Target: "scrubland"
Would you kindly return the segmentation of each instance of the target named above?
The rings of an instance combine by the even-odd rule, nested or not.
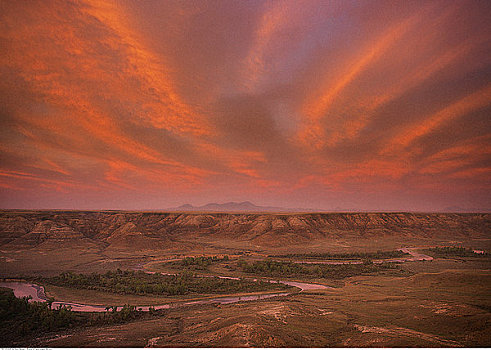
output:
[[[190,305],[118,321],[95,324],[75,322],[71,327],[51,329],[15,337],[5,346],[88,347],[181,347],[221,346],[288,347],[428,347],[491,346],[491,259],[489,254],[470,254],[472,250],[490,251],[490,214],[361,213],[343,214],[255,214],[199,213],[195,214],[116,212],[31,212],[5,211],[0,214],[0,275],[4,278],[34,279],[45,286],[47,295],[57,300],[104,305],[150,305],[227,295],[288,291],[289,295],[267,299],[227,304]],[[125,281],[101,288],[102,281],[89,288],[55,280],[60,273],[103,275],[118,269],[138,275],[135,271],[175,273],[190,276],[227,276],[247,279],[249,289],[219,289],[195,290],[191,293],[157,293],[148,293]],[[278,285],[255,289],[252,279],[296,281],[321,284],[329,288],[303,291]],[[383,262],[390,259],[406,259],[407,255],[397,250],[404,247],[434,258],[428,261]],[[162,276],[171,287],[174,277]]]

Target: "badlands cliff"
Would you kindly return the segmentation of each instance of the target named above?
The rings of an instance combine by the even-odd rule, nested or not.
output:
[[[491,228],[490,214],[398,213],[306,213],[292,214],[246,213],[240,214],[218,213],[168,213],[146,212],[96,211],[1,211],[0,216],[0,245],[13,247],[18,246],[26,247],[35,246],[47,241],[65,242],[73,240],[85,240],[110,245],[127,246],[150,245],[156,248],[176,239],[184,240],[202,237],[258,242],[263,245],[274,244],[283,241],[288,242],[347,237],[355,238],[386,237],[390,236],[427,238],[436,237],[487,238]]]

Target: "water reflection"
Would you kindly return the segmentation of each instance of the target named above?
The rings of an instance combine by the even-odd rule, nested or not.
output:
[[[172,303],[155,306],[152,307],[156,310],[166,309],[199,304],[227,304],[245,301],[250,301],[275,297],[280,296],[286,296],[291,293],[282,293],[265,294],[229,297],[222,297],[185,302]],[[31,301],[42,302],[48,301],[44,292],[44,288],[38,285],[25,282],[0,282],[0,287],[5,287],[13,290],[15,296],[20,298],[30,296],[32,297]],[[72,311],[85,312],[107,312],[106,307],[102,306],[68,302],[53,302],[52,307],[57,308],[61,306],[71,307]],[[150,306],[137,306],[136,308],[145,311],[149,311]],[[117,307],[118,311],[123,307]]]

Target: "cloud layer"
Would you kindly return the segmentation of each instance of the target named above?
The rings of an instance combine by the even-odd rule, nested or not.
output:
[[[414,1],[395,4],[391,1],[275,1],[253,2],[231,1],[184,2],[156,1],[47,1],[0,2],[0,193],[4,208],[74,208],[157,209],[189,202],[200,205],[209,201],[252,200],[259,204],[332,209],[338,207],[372,210],[439,210],[447,206],[491,208],[491,25],[491,8],[486,1]]]

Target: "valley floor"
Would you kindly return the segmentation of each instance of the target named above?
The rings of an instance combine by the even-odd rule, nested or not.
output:
[[[405,261],[398,268],[334,279],[313,276],[277,277],[271,278],[323,284],[334,288],[307,290],[281,297],[228,304],[199,304],[165,310],[162,314],[147,317],[116,325],[74,328],[24,339],[14,346],[66,347],[321,347],[491,347],[491,260],[488,256],[476,257],[439,256],[432,255],[433,259]],[[146,270],[174,273],[181,269],[178,263],[186,256],[228,256],[231,262],[215,263],[200,270],[190,270],[199,274],[254,278],[254,274],[235,268],[241,260],[250,265],[275,255],[315,253],[342,253],[388,251],[406,247],[419,247],[413,253],[431,257],[426,248],[438,246],[463,246],[489,252],[491,248],[488,215],[478,223],[468,222],[465,231],[455,224],[451,234],[445,231],[438,235],[427,234],[422,223],[417,234],[403,227],[401,233],[386,236],[368,232],[364,237],[356,233],[356,228],[322,237],[303,240],[270,244],[267,232],[261,239],[229,237],[225,234],[173,234],[166,243],[155,247],[142,245],[135,248],[125,244],[138,235],[130,229],[123,235],[117,227],[108,238],[86,237],[50,238],[48,231],[45,241],[33,242],[16,238],[0,246],[0,278],[39,276],[48,277],[67,271],[79,273],[104,273],[109,270]],[[57,299],[118,304],[148,305],[176,299],[167,297],[128,295],[124,296],[98,291],[85,291],[57,286],[47,286],[47,292]]]
[[[166,311],[165,315],[118,325],[71,329],[30,339],[22,346],[53,347],[200,347],[204,346],[229,347],[249,346],[256,347],[461,347],[489,346],[491,342],[491,300],[489,292],[491,283],[490,259],[448,259],[438,258],[431,261],[420,261],[406,262],[403,266],[410,274],[406,276],[363,275],[344,279],[337,288],[318,290],[305,290],[300,293],[282,297],[224,305],[194,305]],[[70,297],[70,289],[64,291],[66,297]]]
[[[490,272],[461,267],[464,269],[447,269],[437,272],[416,274],[410,277],[359,276],[347,279],[343,288],[309,291],[274,299],[225,305],[202,305],[169,310],[163,317],[114,326],[70,330],[32,340],[28,345],[44,347],[143,347],[147,346],[166,347],[196,347],[207,346],[234,347],[243,346],[266,347],[421,347],[488,346],[491,342],[491,304],[489,298]]]

